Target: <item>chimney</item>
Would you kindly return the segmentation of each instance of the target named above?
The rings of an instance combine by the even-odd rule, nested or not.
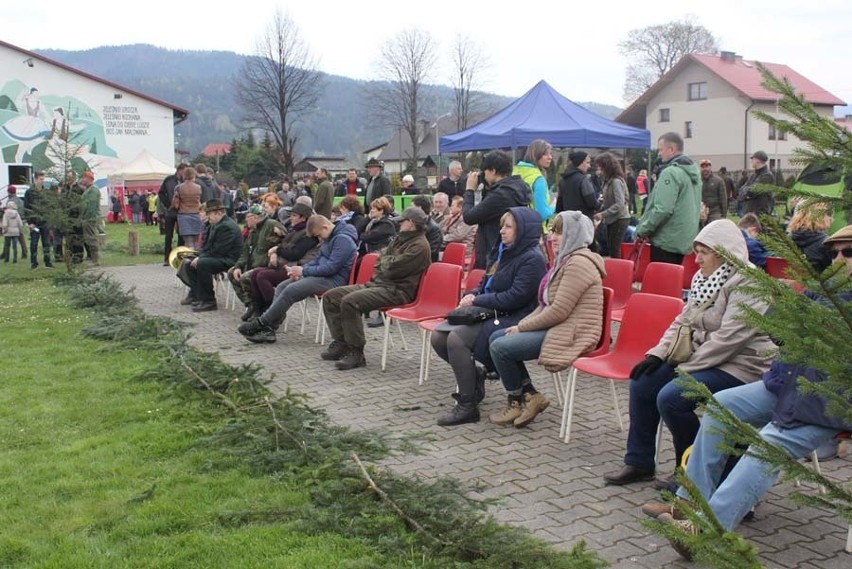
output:
[[[736,56],[735,52],[731,51],[721,51],[720,56],[723,61],[735,62]]]

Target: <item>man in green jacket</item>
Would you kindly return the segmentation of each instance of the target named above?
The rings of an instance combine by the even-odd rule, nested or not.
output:
[[[315,178],[318,183],[313,196],[313,203],[315,212],[329,219],[331,218],[331,212],[334,193],[334,188],[332,183],[329,179],[329,175],[327,169],[319,167],[315,173]]]
[[[98,226],[100,218],[100,191],[94,184],[94,174],[90,171],[86,171],[78,184],[84,189],[80,201],[80,219],[84,246],[87,251],[89,260],[95,265],[100,265],[99,246],[99,235]]]
[[[683,140],[676,132],[667,132],[658,138],[658,151],[662,164],[662,169],[649,197],[642,217],[636,229],[637,238],[649,239],[651,246],[650,261],[681,264],[684,255],[691,251],[693,240],[698,233],[702,185],[699,169],[693,161],[683,153]]]
[[[254,312],[254,306],[251,294],[251,282],[252,274],[256,269],[268,267],[269,261],[269,250],[279,245],[284,237],[285,231],[283,224],[275,219],[269,218],[263,207],[259,204],[253,204],[247,211],[245,220],[249,230],[247,238],[243,243],[242,252],[235,264],[227,271],[228,278],[237,296],[243,303],[248,311]]]
[[[177,275],[190,289],[188,296],[181,301],[181,305],[192,305],[192,312],[200,312],[217,310],[213,281],[214,275],[225,272],[236,263],[242,249],[242,233],[237,223],[226,215],[226,209],[221,200],[213,199],[206,202],[205,207],[210,227],[206,238],[196,258],[185,259],[179,268]]]
[[[417,292],[421,277],[431,263],[431,250],[425,235],[428,216],[417,207],[410,207],[404,211],[401,217],[399,232],[379,258],[372,279],[367,283],[340,287],[329,290],[323,297],[323,310],[333,341],[327,350],[321,354],[322,359],[336,362],[337,369],[346,370],[366,366],[363,349],[366,342],[362,318],[363,314],[383,307],[403,305],[412,302]]]

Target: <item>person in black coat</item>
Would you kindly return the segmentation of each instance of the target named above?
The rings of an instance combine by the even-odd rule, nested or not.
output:
[[[364,254],[374,252],[381,252],[390,242],[397,232],[397,228],[391,219],[389,214],[393,211],[391,205],[385,197],[381,197],[372,202],[369,214],[369,221],[366,226],[360,237],[359,248],[359,254]]]
[[[833,219],[831,214],[823,204],[802,202],[796,206],[794,214],[787,227],[787,231],[793,241],[802,251],[815,270],[822,271],[830,265],[832,261],[829,249],[823,245],[828,236],[827,231],[831,226]]]
[[[546,271],[546,262],[539,245],[542,234],[541,216],[534,210],[525,206],[511,208],[500,217],[500,243],[496,244],[492,256],[494,261],[480,285],[461,299],[459,306],[478,306],[494,314],[481,323],[453,326],[445,323],[436,328],[431,337],[431,344],[437,354],[451,365],[458,385],[457,404],[451,411],[437,420],[439,425],[448,426],[479,421],[480,416],[478,406],[484,395],[485,372],[493,368],[488,342],[493,331],[515,325],[536,308],[539,285]],[[475,364],[474,359],[486,366],[482,369]]]
[[[505,152],[496,150],[487,153],[483,158],[481,168],[484,181],[488,187],[480,201],[478,197],[479,191],[479,181],[476,173],[468,174],[463,206],[463,219],[466,224],[478,226],[475,247],[475,268],[484,268],[490,264],[489,255],[500,242],[500,219],[512,207],[529,205],[532,199],[532,191],[529,185],[518,176],[512,174],[514,164],[511,156]]]
[[[556,212],[567,211],[580,211],[592,220],[599,207],[596,191],[592,182],[587,173],[591,165],[591,158],[586,152],[578,151],[569,154],[569,160],[571,164],[563,174],[558,186],[558,191],[556,205]]]

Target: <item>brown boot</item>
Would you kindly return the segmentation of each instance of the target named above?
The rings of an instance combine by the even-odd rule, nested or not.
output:
[[[550,403],[543,394],[538,392],[530,393],[523,393],[524,401],[522,413],[514,420],[514,427],[519,428],[524,427],[536,418],[536,416],[547,408]]]
[[[513,423],[522,414],[522,406],[523,396],[517,396],[509,395],[508,400],[507,407],[498,412],[494,413],[489,416],[489,420],[493,423],[499,425],[508,425]]]

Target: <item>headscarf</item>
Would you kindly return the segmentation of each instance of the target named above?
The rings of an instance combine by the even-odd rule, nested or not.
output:
[[[563,225],[562,236],[559,251],[555,252],[555,256],[552,266],[543,279],[543,285],[541,289],[541,303],[547,305],[548,289],[552,279],[569,255],[579,249],[589,246],[594,240],[594,226],[591,220],[585,215],[578,211],[563,211],[558,214],[562,219]]]

